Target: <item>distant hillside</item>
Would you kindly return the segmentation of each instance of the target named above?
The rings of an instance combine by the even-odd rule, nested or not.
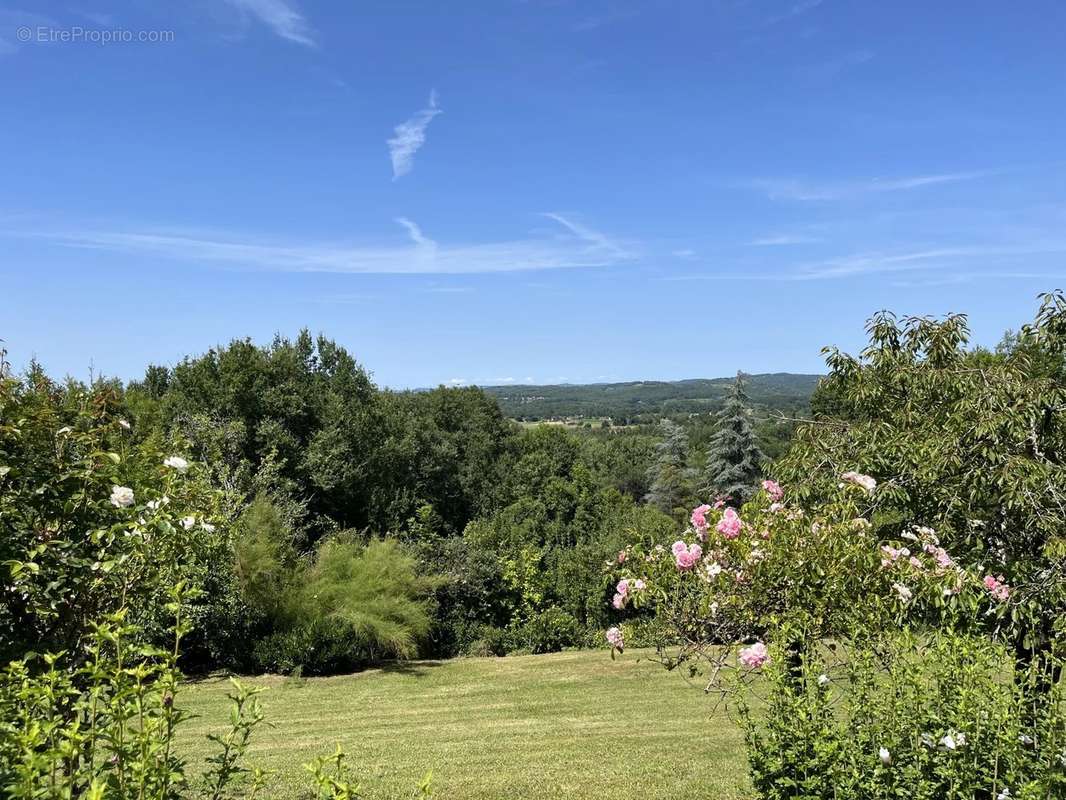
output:
[[[570,385],[519,385],[484,387],[484,391],[496,397],[504,413],[511,418],[523,420],[562,419],[581,417],[611,417],[617,423],[648,421],[651,415],[697,413],[717,410],[733,379],[734,378],[694,379],[667,382],[659,381]],[[766,409],[789,411],[803,411],[807,409],[810,397],[821,375],[773,373],[749,376],[748,393],[756,406]]]

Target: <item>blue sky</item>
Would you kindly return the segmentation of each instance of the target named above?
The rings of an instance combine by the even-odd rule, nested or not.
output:
[[[820,371],[822,345],[860,348],[863,320],[880,307],[907,314],[970,313],[976,342],[989,344],[1033,315],[1036,293],[1066,284],[1066,9],[1061,1],[983,2],[504,0],[457,2],[315,2],[311,0],[193,0],[181,3],[0,0],[0,154],[0,335],[19,368],[36,355],[53,374],[138,376],[149,362],[167,364],[243,335],[262,341],[309,326],[342,342],[386,386],[725,376],[735,371]]]

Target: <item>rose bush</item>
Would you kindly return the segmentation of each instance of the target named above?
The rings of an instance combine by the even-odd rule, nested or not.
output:
[[[669,632],[669,646],[659,648],[663,663],[730,701],[747,733],[753,780],[762,798],[992,797],[1006,790],[1009,797],[1051,797],[1066,784],[1066,758],[1061,686],[1052,680],[1054,696],[1034,707],[1029,698],[1057,664],[1033,662],[1023,671],[1010,656],[1009,636],[998,639],[987,632],[1012,625],[1014,604],[1026,603],[1025,591],[946,550],[931,527],[903,529],[898,539],[876,540],[868,517],[878,489],[876,479],[851,469],[839,476],[835,492],[814,512],[790,504],[787,489],[771,482],[744,508],[699,506],[692,514],[691,524],[672,546],[651,542],[627,548],[611,567],[615,589],[612,605],[619,614],[652,611]],[[954,761],[922,747],[922,734],[940,739],[968,740],[974,749]],[[608,630],[608,643],[618,652],[626,645],[620,628]],[[768,705],[751,701],[751,688],[758,686]]]

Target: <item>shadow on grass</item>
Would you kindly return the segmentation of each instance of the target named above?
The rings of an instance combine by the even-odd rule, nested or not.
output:
[[[396,674],[405,676],[424,677],[434,668],[442,666],[447,662],[443,660],[418,660],[414,661],[388,661],[380,662],[370,665],[367,671],[376,670],[386,674]]]

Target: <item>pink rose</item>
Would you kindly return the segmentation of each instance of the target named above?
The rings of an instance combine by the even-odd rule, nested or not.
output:
[[[1002,575],[995,577],[991,575],[986,575],[983,580],[983,585],[993,598],[1000,602],[1006,601],[1010,595],[1010,589]]]
[[[693,510],[691,516],[691,523],[697,532],[705,532],[708,526],[706,518],[706,513],[712,509],[708,504],[702,504]]]
[[[841,474],[841,480],[862,487],[867,493],[872,494],[877,486],[877,482],[873,477],[859,473],[855,471],[849,471]]]
[[[769,662],[769,655],[765,644],[761,642],[757,642],[748,647],[741,649],[739,653],[739,659],[742,664],[750,669],[757,669]]]
[[[779,502],[783,497],[784,491],[779,484],[772,480],[764,480],[762,483],[762,487],[773,502]]]
[[[624,641],[622,631],[617,627],[612,627],[606,631],[606,639],[612,648],[622,651],[624,648]]]
[[[629,588],[629,582],[627,579],[623,579],[618,582],[616,589],[617,593],[623,597],[623,598],[628,596]]]
[[[696,543],[687,546],[682,542],[676,542],[673,548],[673,552],[675,557],[675,562],[679,570],[686,570],[690,569],[699,561],[702,556],[702,549],[700,545]],[[680,549],[677,545],[681,545]]]
[[[721,519],[716,526],[716,530],[728,539],[735,539],[739,536],[742,524],[741,520],[735,511],[731,508],[726,508]]]

